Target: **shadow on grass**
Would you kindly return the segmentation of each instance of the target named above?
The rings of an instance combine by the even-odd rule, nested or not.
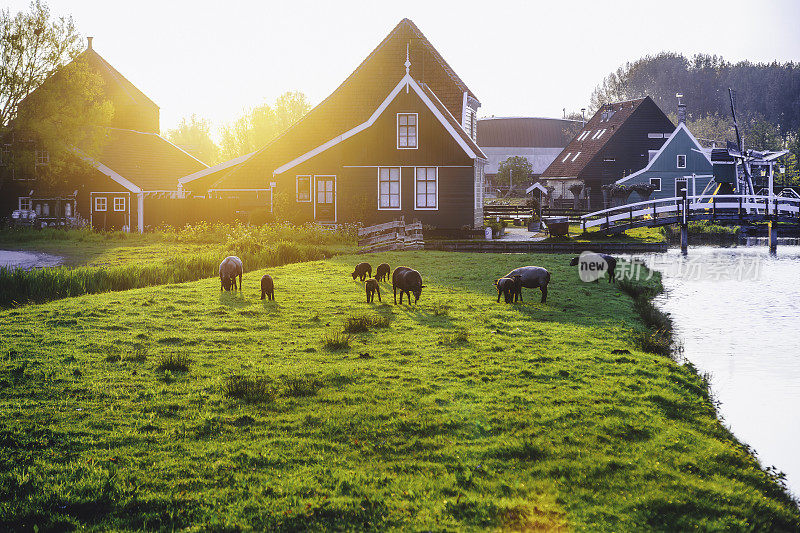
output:
[[[237,291],[222,291],[219,295],[219,304],[232,308],[241,308],[250,306],[253,302],[248,301],[244,295],[243,291]]]

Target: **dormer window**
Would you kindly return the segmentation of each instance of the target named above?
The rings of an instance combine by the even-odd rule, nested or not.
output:
[[[417,113],[397,113],[397,149],[416,149],[418,146],[418,117]]]

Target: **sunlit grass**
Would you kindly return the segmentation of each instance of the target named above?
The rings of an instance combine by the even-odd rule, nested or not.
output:
[[[78,297],[0,312],[0,529],[193,530],[588,530],[593,531],[798,530],[798,511],[775,481],[717,420],[704,380],[691,368],[640,348],[631,332],[651,330],[640,320],[631,298],[612,283],[583,284],[566,256],[411,252],[335,258],[269,268],[276,285],[276,301],[260,301],[260,271],[246,272],[242,293],[221,293],[214,279]],[[362,284],[350,279],[353,266],[362,260],[412,266],[422,273],[426,286],[417,305],[366,304]],[[524,263],[546,266],[553,274],[546,305],[533,295],[516,304],[497,303],[492,279]],[[387,317],[389,325],[343,334],[348,317]],[[190,361],[188,372],[158,368],[167,354],[181,354]],[[334,335],[347,336],[348,348],[329,350],[324,343]]]

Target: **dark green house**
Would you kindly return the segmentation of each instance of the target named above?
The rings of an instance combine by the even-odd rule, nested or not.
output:
[[[616,183],[631,186],[638,184],[652,184],[657,187],[649,199],[669,198],[679,196],[682,189],[687,190],[688,196],[702,194],[712,177],[712,166],[709,155],[701,146],[683,122],[670,134],[663,134],[667,139],[659,150],[650,151],[648,165],[640,170],[616,181]],[[627,201],[630,203],[642,200],[635,191]]]

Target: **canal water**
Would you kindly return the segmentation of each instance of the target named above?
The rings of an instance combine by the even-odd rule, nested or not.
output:
[[[33,268],[54,267],[63,264],[63,258],[54,255],[36,252],[29,252],[0,250],[0,267],[4,267],[14,269],[19,268],[25,270]]]
[[[786,474],[786,484],[795,496],[800,496],[800,247],[795,239],[792,245],[779,245],[775,256],[771,256],[764,245],[729,248],[690,247],[686,258],[677,250],[646,258],[647,262],[662,273],[666,292],[656,303],[673,317],[676,334],[683,347],[683,357],[694,364],[700,372],[709,374],[714,398],[719,401],[719,414],[738,439],[752,447],[764,467],[772,466]]]

